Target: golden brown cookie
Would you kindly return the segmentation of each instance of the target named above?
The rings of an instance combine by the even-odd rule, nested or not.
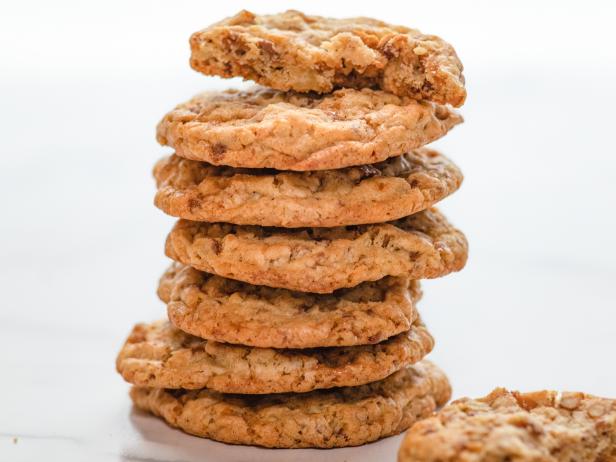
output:
[[[352,287],[366,281],[378,280],[386,276],[400,276],[411,279],[434,278],[462,268],[466,261],[468,248],[464,235],[446,221],[444,216],[433,208],[399,220],[387,223],[330,228],[304,228],[290,229],[203,223],[179,220],[167,238],[166,253],[172,259],[200,270],[253,284],[314,293],[330,293],[339,288]]]
[[[375,164],[341,169],[309,172],[284,172],[261,169],[239,169],[215,166],[174,156],[167,157],[155,164],[154,173],[158,188],[155,205],[170,215],[196,221],[225,222],[234,224],[288,227],[329,227],[390,221],[424,210],[458,189],[463,179],[462,173],[451,161],[435,151],[423,147],[406,154]]]
[[[176,263],[161,278],[158,293],[161,299],[167,304],[169,319],[176,327],[195,336],[220,342],[267,348],[304,348],[374,344],[410,329],[417,316],[414,303],[422,296],[418,282],[399,277],[389,277],[373,282],[366,282],[355,287],[337,291],[332,294],[313,294],[254,285],[205,273]]]
[[[174,148],[178,156],[217,165],[251,168],[271,168],[281,170],[325,170],[374,163],[408,152],[441,137],[462,120],[461,116],[445,106],[367,89],[359,91],[347,89],[324,95],[289,93],[258,87],[254,87],[245,91],[205,92],[178,106],[164,117],[157,127],[157,138],[160,143]]]
[[[383,380],[365,385],[297,394],[253,395],[232,395],[203,390],[188,391],[132,387],[131,398],[137,407],[161,417],[170,425],[191,434],[233,444],[240,444],[282,448],[305,448],[309,447],[328,448],[359,445],[402,432],[419,419],[427,417],[449,399],[451,391],[447,378],[441,370],[427,360],[399,371]]]
[[[466,398],[455,401],[440,411],[436,416],[416,424],[405,437],[399,452],[398,462],[468,462],[493,461],[546,462],[608,462],[616,460],[616,400],[600,398],[583,393],[544,391],[529,393],[510,392],[499,387],[486,397],[474,400]]]
[[[257,348],[205,340],[188,334],[176,328],[165,320],[149,324],[138,324],[134,328],[117,358],[117,371],[129,382],[138,386],[162,388],[209,389],[227,393],[258,394],[290,392],[306,392],[316,389],[358,385],[382,379],[405,366],[421,360],[433,348],[433,339],[420,321],[416,321],[408,332],[400,334],[375,345],[294,350],[288,349]]]
[[[192,35],[190,42],[192,52],[191,64],[194,69],[205,74],[226,77],[240,76],[279,90],[313,91],[327,93],[338,87],[379,88],[390,93],[460,106],[466,98],[462,65],[452,46],[437,36],[423,34],[418,30],[392,25],[373,19],[362,17],[337,19],[306,15],[292,10],[272,15],[256,15],[245,10]]]

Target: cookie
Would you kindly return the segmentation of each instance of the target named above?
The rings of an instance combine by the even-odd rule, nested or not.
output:
[[[390,223],[330,228],[300,228],[294,229],[202,223],[184,220],[179,220],[167,238],[166,253],[172,259],[200,270],[253,284],[314,293],[330,293],[337,289],[354,286],[366,281],[373,281],[388,276],[400,276],[411,279],[434,278],[462,269],[467,259],[467,243],[463,234],[447,222],[444,216],[434,209],[430,209]]]
[[[360,386],[316,391],[300,394],[250,395],[232,395],[203,390],[172,390],[132,387],[131,398],[137,407],[161,417],[170,425],[191,434],[233,444],[257,445],[273,448],[329,448],[359,445],[402,432],[419,419],[425,418],[449,399],[451,391],[447,378],[441,370],[427,360],[398,371],[384,380]]]
[[[438,415],[414,425],[403,441],[398,458],[398,462],[488,461],[579,462],[616,461],[616,400],[600,398],[583,393],[544,391],[529,393],[512,392],[499,388],[487,396],[476,400],[466,398],[455,401],[446,407]]]
[[[260,87],[254,87],[245,91],[205,92],[178,106],[163,118],[157,128],[157,138],[160,143],[174,148],[178,156],[217,165],[250,168],[271,168],[279,170],[323,170],[375,163],[410,151],[441,137],[462,120],[461,116],[447,107],[427,102],[418,102],[410,98],[395,96],[381,91],[344,89],[325,95],[286,93]]]
[[[260,394],[290,392],[305,392],[317,389],[358,385],[382,379],[405,366],[421,360],[433,348],[433,339],[420,321],[416,321],[410,330],[375,345],[310,349],[283,349],[257,348],[205,340],[186,333],[174,327],[167,320],[149,324],[138,324],[134,328],[117,358],[117,371],[129,382],[138,386],[162,388],[209,389],[227,393]]]
[[[307,172],[290,172],[222,167],[172,156],[160,160],[153,169],[158,189],[155,199],[155,205],[169,215],[196,221],[225,222],[234,224],[288,227],[329,227],[390,221],[424,210],[458,189],[463,179],[462,173],[453,163],[437,152],[426,148],[420,148],[400,156],[390,158],[380,163],[334,170]]]
[[[197,71],[226,78],[239,76],[279,90],[313,91],[327,93],[338,87],[379,88],[393,94],[461,106],[466,98],[462,64],[452,46],[437,36],[423,34],[417,30],[395,25],[364,17],[337,19],[305,15],[300,12],[291,10],[280,14],[258,16],[246,10],[191,35],[191,66]]]
[[[375,282],[366,282],[350,289],[342,289],[332,294],[312,294],[253,285],[201,272],[187,266],[173,264],[161,279],[158,291],[159,296],[167,304],[169,320],[178,328],[195,336],[220,342],[267,348],[301,348],[349,346],[377,343],[409,329],[418,316],[413,304],[422,296],[418,282],[399,277],[388,277]]]

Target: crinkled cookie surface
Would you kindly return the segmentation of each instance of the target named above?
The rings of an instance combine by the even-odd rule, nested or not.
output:
[[[284,448],[329,448],[359,445],[402,432],[419,419],[427,417],[450,398],[451,390],[447,377],[438,367],[426,360],[398,371],[384,380],[360,386],[322,390],[299,394],[251,395],[233,395],[217,393],[207,390],[167,390],[154,388],[132,387],[131,397],[137,407],[161,417],[170,425],[191,434],[229,443]]]
[[[211,164],[238,167],[306,171],[335,169],[357,165],[373,164],[422,146],[443,136],[454,126],[462,122],[462,117],[448,107],[424,101],[419,102],[407,97],[400,97],[380,91],[344,89],[323,95],[283,92],[260,87],[254,87],[244,91],[205,92],[178,106],[161,120],[157,128],[157,138],[160,143],[174,148],[178,156]]]
[[[420,148],[400,156],[392,157],[380,163],[340,169],[305,172],[278,171],[267,169],[240,169],[184,159],[174,155],[160,160],[153,171],[158,189],[155,200],[156,206],[170,215],[195,221],[222,222],[244,225],[291,227],[330,227],[390,221],[407,216],[428,208],[457,190],[463,179],[461,171],[444,156],[431,149]]]
[[[324,94],[340,87],[377,88],[393,94],[461,106],[466,98],[462,64],[452,46],[437,36],[424,34],[417,30],[388,24],[374,19],[362,17],[339,19],[308,15],[292,10],[272,15],[256,15],[246,10],[193,34],[191,38],[191,64],[194,69],[205,74],[226,77],[240,76],[278,90],[315,91]]]
[[[406,436],[401,446],[398,458],[399,462],[478,462],[482,461],[559,462],[611,462],[616,460],[616,400],[601,398],[583,393],[546,391],[527,393],[512,392],[499,388],[484,398],[476,399],[465,398],[453,402],[441,410],[436,416],[417,423]]]

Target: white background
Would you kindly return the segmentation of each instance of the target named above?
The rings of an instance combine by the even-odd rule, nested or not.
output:
[[[114,371],[114,357],[134,322],[163,317],[164,308],[154,295],[157,279],[167,264],[162,252],[164,237],[173,221],[151,206],[154,188],[149,169],[165,151],[154,142],[154,124],[171,107],[203,89],[240,84],[201,76],[188,67],[189,34],[244,7],[264,14],[292,7],[311,13],[337,16],[366,15],[436,33],[454,44],[465,65],[469,97],[462,111],[467,121],[436,144],[460,165],[467,177],[461,191],[442,205],[452,221],[467,233],[471,246],[470,260],[464,272],[426,284],[421,310],[438,343],[432,356],[450,375],[457,396],[485,394],[496,385],[525,390],[544,388],[579,390],[615,397],[616,314],[615,155],[616,10],[606,2],[533,2],[256,1],[108,1],[100,2],[5,2],[0,15],[0,295],[0,460],[119,460],[123,461],[192,460],[393,460],[399,437],[360,448],[331,451],[273,451],[227,446],[183,435],[150,417],[131,411],[126,385]]]

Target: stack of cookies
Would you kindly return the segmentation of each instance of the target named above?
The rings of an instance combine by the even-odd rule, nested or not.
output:
[[[250,79],[266,87],[203,93],[176,107],[158,124],[158,142],[173,148],[176,153],[159,161],[153,170],[158,189],[154,203],[167,214],[180,218],[167,237],[165,252],[174,262],[160,280],[158,295],[167,306],[168,320],[136,325],[117,358],[117,370],[134,386],[130,394],[136,406],[159,416],[188,433],[230,443],[278,447],[336,447],[358,445],[401,432],[417,420],[428,416],[451,397],[448,379],[438,367],[423,359],[435,344],[415,308],[421,294],[418,279],[440,277],[463,268],[467,255],[467,240],[433,205],[458,189],[463,175],[444,155],[422,146],[444,135],[463,119],[450,107],[462,105],[465,95],[462,67],[452,47],[439,38],[367,18],[329,19],[292,11],[263,17],[244,11],[191,36],[191,67],[205,74]]]

